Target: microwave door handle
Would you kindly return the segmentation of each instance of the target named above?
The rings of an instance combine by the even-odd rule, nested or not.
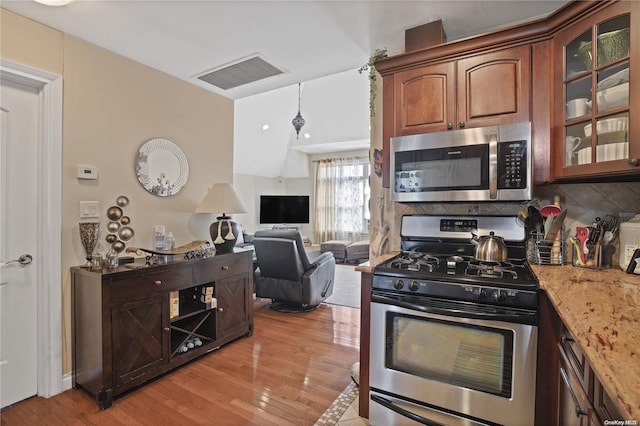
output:
[[[491,134],[489,140],[489,198],[492,200],[497,199],[497,191],[498,169],[498,147],[497,134]]]

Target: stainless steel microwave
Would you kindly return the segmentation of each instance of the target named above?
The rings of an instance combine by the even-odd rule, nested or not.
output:
[[[392,200],[399,202],[445,202],[520,201],[532,199],[531,122],[456,130],[444,132],[397,137],[391,138],[391,148],[390,159]]]

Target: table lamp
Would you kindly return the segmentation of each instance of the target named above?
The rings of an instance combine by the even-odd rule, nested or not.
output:
[[[232,185],[228,183],[215,183],[201,202],[196,209],[194,213],[222,213],[222,216],[217,217],[217,221],[211,224],[210,229],[211,238],[217,252],[232,252],[240,231],[237,223],[233,222],[227,213],[247,213],[246,209],[238,197]]]

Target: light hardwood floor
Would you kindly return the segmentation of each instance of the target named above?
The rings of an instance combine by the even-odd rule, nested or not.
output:
[[[91,397],[82,390],[70,390],[49,399],[34,397],[3,410],[0,414],[2,425],[175,425],[192,424],[225,425],[312,425],[350,382],[349,368],[358,360],[359,346],[359,309],[325,304],[314,312],[295,314],[282,314],[269,309],[267,301],[259,299],[254,302],[254,334],[231,343],[185,366],[116,399],[111,408],[101,411]]]

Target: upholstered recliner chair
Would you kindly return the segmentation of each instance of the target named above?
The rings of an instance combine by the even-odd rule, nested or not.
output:
[[[256,231],[253,242],[258,266],[254,273],[256,296],[273,300],[271,307],[276,310],[308,310],[315,309],[318,305],[332,294],[335,274],[335,260],[332,253],[328,252],[307,253],[304,247],[302,236],[300,232],[293,230],[279,230],[275,229]]]

